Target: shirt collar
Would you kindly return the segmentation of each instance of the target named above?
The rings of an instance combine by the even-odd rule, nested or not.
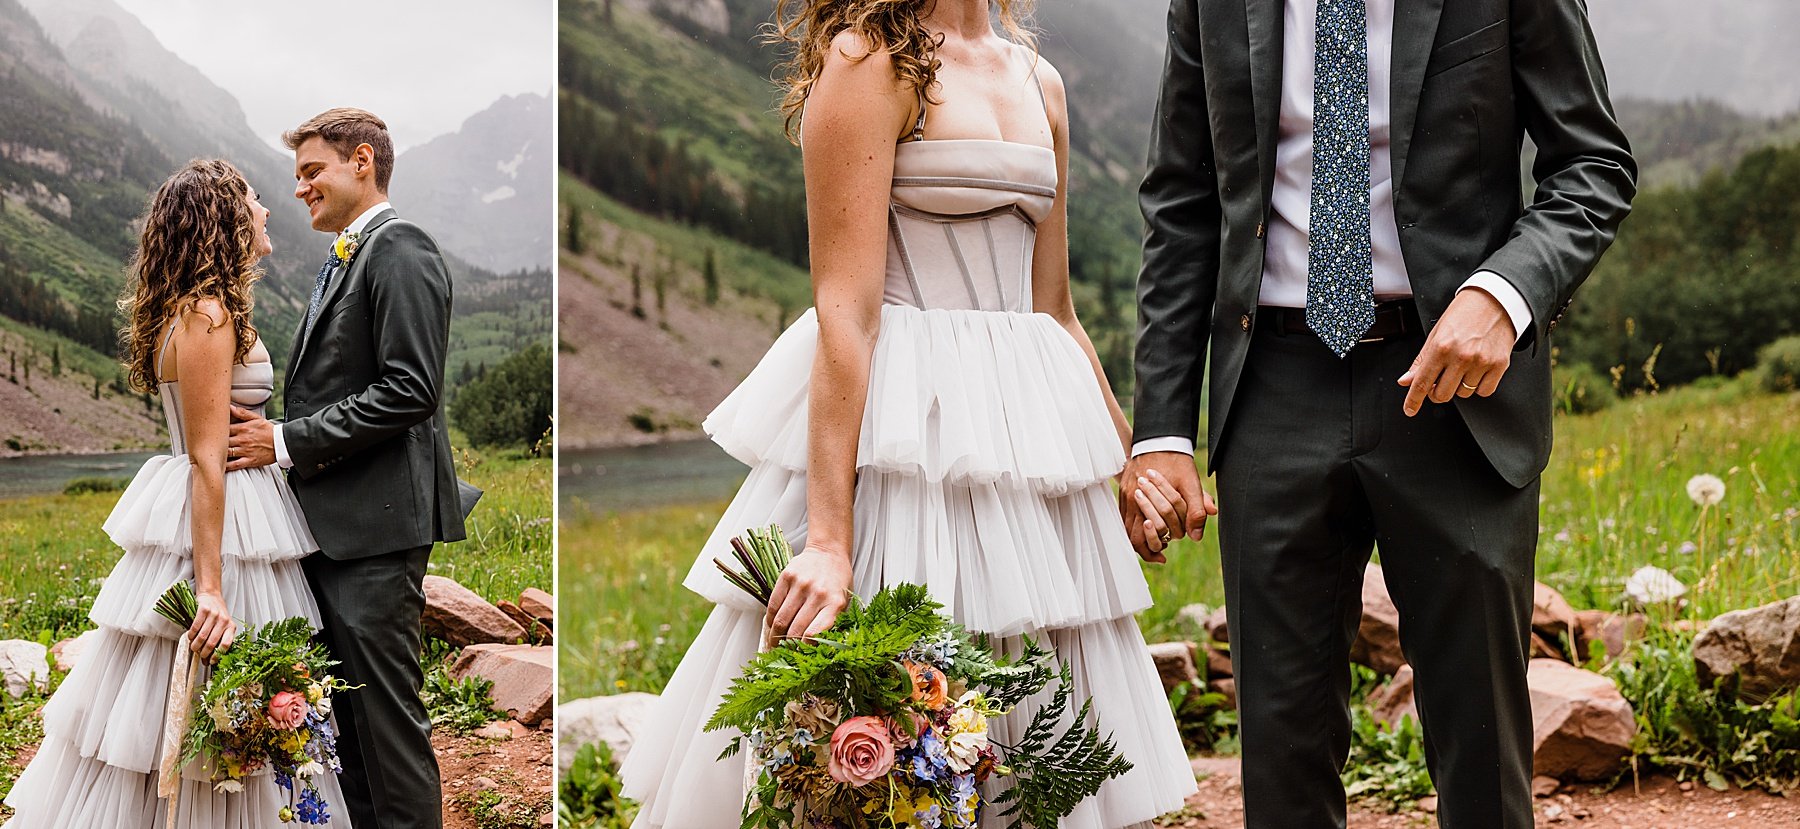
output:
[[[383,211],[391,209],[391,203],[384,201],[370,208],[356,219],[346,228],[345,233],[361,233],[373,219]]]

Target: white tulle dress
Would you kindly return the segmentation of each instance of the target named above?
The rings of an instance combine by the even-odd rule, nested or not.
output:
[[[854,587],[863,597],[897,581],[924,584],[956,620],[973,631],[1046,640],[1073,668],[1077,697],[1092,697],[1098,722],[1135,766],[1061,823],[1067,829],[1107,829],[1142,825],[1181,806],[1196,784],[1156,672],[1133,615],[1152,601],[1106,481],[1123,467],[1125,455],[1091,365],[1076,341],[1052,317],[1032,312],[1031,267],[1036,225],[1049,215],[1056,191],[1055,154],[1042,147],[991,140],[921,140],[897,146],[884,299],[861,432],[854,506]],[[805,542],[809,379],[820,329],[810,310],[781,336],[751,375],[706,419],[704,428],[720,446],[753,468],[684,582],[717,605],[656,704],[623,767],[625,795],[643,802],[633,829],[722,829],[739,826],[744,760],[718,758],[732,734],[701,730],[741,667],[757,652],[762,608],[718,574],[712,559],[729,557],[728,539],[752,527],[780,524],[798,547]],[[1030,702],[994,728],[1001,742],[1015,739],[1030,716]],[[990,809],[984,826],[1003,826]]]
[[[278,810],[290,800],[266,768],[248,780],[242,794],[215,793],[197,761],[186,768],[174,824],[167,823],[166,804],[156,793],[168,688],[182,630],[153,612],[155,600],[179,579],[193,578],[189,520],[191,465],[183,447],[183,417],[176,382],[159,388],[173,445],[169,454],[149,459],[128,486],[103,528],[124,553],[97,595],[89,616],[99,630],[43,711],[45,740],[4,801],[16,812],[4,829],[273,829],[294,826],[277,820]],[[319,625],[319,612],[299,562],[317,548],[295,498],[276,467],[270,466],[226,473],[221,585],[232,616],[247,627],[300,615]],[[260,411],[274,391],[272,364],[265,361],[232,367],[232,402]],[[328,774],[314,780],[329,805],[334,829],[350,826],[336,778]]]

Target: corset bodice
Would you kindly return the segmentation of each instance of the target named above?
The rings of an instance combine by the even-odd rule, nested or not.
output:
[[[233,365],[231,371],[231,404],[249,409],[261,415],[274,390],[274,373],[272,363],[267,360],[245,364]],[[170,435],[171,454],[178,455],[186,453],[183,414],[177,380],[161,383],[160,392]]]
[[[1054,151],[1035,145],[995,140],[922,140],[897,145],[889,214],[889,239],[883,302],[926,309],[962,309],[1031,312],[1031,270],[1037,225],[1049,216],[1056,193],[1057,173]]]

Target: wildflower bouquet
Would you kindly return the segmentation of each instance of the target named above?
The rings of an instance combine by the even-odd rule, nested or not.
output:
[[[981,639],[952,623],[920,585],[901,584],[882,590],[864,604],[854,596],[832,627],[813,640],[788,639],[754,659],[729,691],[706,728],[740,730],[721,759],[747,749],[748,794],[742,817],[742,829],[869,829],[979,827],[986,804],[978,787],[997,775],[1010,784],[991,803],[1024,826],[1051,829],[1107,780],[1132,768],[1090,722],[1089,702],[1070,717],[1071,673],[1049,651],[1025,637],[1017,659],[1003,660]],[[718,562],[728,579],[765,604],[793,552],[777,526],[732,541],[740,571]],[[1037,710],[1015,744],[1004,743],[990,733],[990,723],[1059,678],[1060,682],[1049,702]]]
[[[289,794],[289,803],[276,814],[283,823],[323,824],[331,820],[329,805],[320,794],[312,778],[342,770],[336,749],[336,732],[330,720],[332,694],[352,687],[325,672],[337,663],[313,640],[311,627],[305,618],[296,617],[264,625],[237,639],[220,657],[203,689],[170,701],[180,716],[171,716],[171,729],[185,719],[185,731],[171,751],[165,748],[164,791],[174,812],[176,788],[170,785],[173,771],[200,757],[218,792],[243,792],[244,779],[266,767]],[[197,605],[192,587],[184,580],[171,587],[156,604],[156,612],[184,629],[192,624]],[[177,676],[176,688],[185,688]]]

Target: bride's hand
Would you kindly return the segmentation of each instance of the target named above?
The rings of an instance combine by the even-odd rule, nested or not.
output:
[[[848,554],[809,547],[791,561],[779,578],[772,592],[767,618],[770,647],[784,637],[813,637],[829,628],[847,604],[852,582],[852,569]]]
[[[197,595],[197,609],[194,621],[189,630],[191,650],[204,661],[212,662],[219,652],[229,649],[235,638],[237,627],[221,594],[209,592],[202,592]]]

